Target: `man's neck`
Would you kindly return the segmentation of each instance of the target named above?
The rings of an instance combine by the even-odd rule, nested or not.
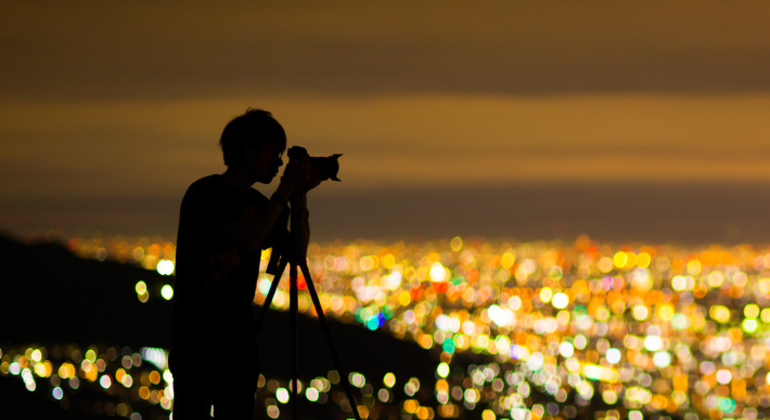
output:
[[[237,169],[239,168],[228,167],[226,171],[222,175],[223,178],[228,185],[232,188],[238,191],[246,192],[250,189],[253,184],[250,180],[245,171]]]

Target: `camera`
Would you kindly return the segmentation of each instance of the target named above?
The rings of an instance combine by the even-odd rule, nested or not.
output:
[[[326,157],[310,157],[306,149],[300,146],[293,146],[288,151],[288,156],[290,161],[296,159],[309,158],[311,164],[313,168],[320,176],[320,181],[330,180],[341,181],[337,176],[339,168],[338,158],[343,154],[336,154]]]

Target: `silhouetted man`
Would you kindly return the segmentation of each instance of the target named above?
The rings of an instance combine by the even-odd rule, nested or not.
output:
[[[283,164],[282,155],[286,147],[286,136],[282,127],[268,111],[251,110],[234,119],[224,128],[220,141],[227,171],[199,179],[188,188],[181,205],[177,244],[176,286],[170,365],[174,378],[174,420],[209,419],[212,405],[217,419],[249,419],[253,417],[254,401],[255,361],[248,360],[253,320],[252,304],[259,270],[261,251],[284,239],[288,232],[284,223],[290,207],[296,255],[306,255],[309,233],[306,192],[318,184],[308,159],[293,161],[287,167],[276,190],[269,199],[250,187],[256,182],[270,184]]]

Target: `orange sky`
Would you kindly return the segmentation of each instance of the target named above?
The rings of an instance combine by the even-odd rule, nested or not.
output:
[[[488,186],[537,183],[666,182],[769,182],[770,176],[768,145],[770,97],[770,3],[759,1],[698,1],[632,3],[611,1],[559,2],[493,1],[389,2],[377,5],[358,2],[229,2],[226,7],[207,2],[3,2],[0,6],[0,45],[4,60],[0,75],[0,229],[15,231],[58,224],[40,208],[65,201],[74,214],[78,204],[129,198],[175,202],[194,178],[223,170],[216,142],[224,123],[251,105],[271,110],[286,127],[291,143],[305,145],[313,155],[343,153],[340,185],[324,185],[316,194],[321,197],[375,190]],[[166,218],[176,209],[164,203]]]

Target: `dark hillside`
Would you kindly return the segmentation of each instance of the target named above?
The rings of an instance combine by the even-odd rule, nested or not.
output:
[[[33,344],[46,346],[73,343],[85,347],[91,345],[168,348],[172,304],[160,297],[158,293],[163,284],[173,284],[174,279],[136,266],[109,261],[102,262],[78,258],[57,242],[24,244],[5,237],[0,237],[0,348]],[[362,327],[329,321],[335,344],[346,370],[362,372],[368,378],[378,381],[388,372],[394,372],[398,378],[419,377],[425,390],[433,390],[436,355],[426,352],[413,343],[395,339],[386,333],[370,331]],[[270,311],[266,317],[260,350],[264,373],[269,377],[286,378],[290,368],[289,316],[286,312]],[[324,375],[334,367],[325,337],[317,320],[300,316],[299,327],[299,344],[300,376],[306,378]],[[0,389],[4,396],[15,395],[12,403],[3,401],[2,418],[49,418],[44,412],[35,414],[24,410],[36,401],[46,401],[41,405],[35,405],[36,409],[46,411],[48,402],[55,411],[56,405],[44,396],[45,391],[27,392],[18,377],[0,377]],[[151,296],[147,303],[140,303],[134,288],[139,280],[146,282]],[[201,355],[202,361],[213,355]]]

